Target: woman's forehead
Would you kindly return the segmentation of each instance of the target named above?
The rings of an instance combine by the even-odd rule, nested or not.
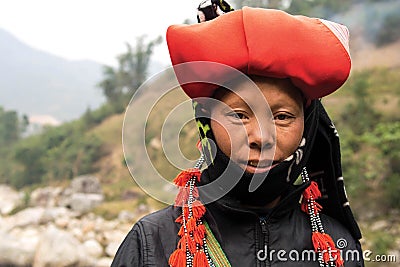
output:
[[[214,94],[213,98],[214,98],[227,104],[243,102],[250,104],[259,102],[259,100],[265,100],[272,103],[276,101],[280,102],[284,101],[289,103],[295,102],[302,106],[304,102],[301,91],[292,84],[289,79],[284,79],[256,76],[252,76],[250,80],[241,80],[234,83],[230,83],[228,87],[219,87]],[[284,102],[279,104],[285,104]]]

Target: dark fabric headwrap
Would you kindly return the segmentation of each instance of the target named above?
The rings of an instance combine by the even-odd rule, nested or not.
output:
[[[198,22],[202,22],[211,20],[219,16],[218,11],[217,13],[217,8],[219,8],[221,12],[225,13],[229,12],[234,10],[233,9],[226,1],[222,0],[205,0],[200,3],[198,7],[198,12],[197,18]],[[200,17],[200,14],[202,14],[203,18]]]
[[[313,100],[305,111],[305,126],[302,140],[300,145],[294,153],[267,173],[254,175],[243,171],[236,163],[230,163],[228,168],[229,159],[218,147],[212,144],[215,140],[210,124],[210,119],[204,116],[201,104],[197,103],[194,104],[195,117],[198,125],[203,154],[208,167],[203,172],[202,179],[198,184],[202,197],[212,199],[223,192],[230,191],[223,197],[237,202],[239,206],[243,204],[256,207],[265,205],[280,196],[286,196],[294,192],[301,183],[300,175],[303,167],[307,167],[311,180],[316,181],[321,189],[323,196],[318,202],[323,206],[323,213],[335,218],[348,227],[354,237],[359,240],[362,236],[349,206],[344,186],[341,167],[340,156],[339,137],[335,128],[319,100]],[[251,179],[262,181],[259,187],[253,192],[248,192]],[[216,186],[202,190],[202,186],[211,182],[217,182]],[[232,179],[237,181],[236,185],[230,190],[232,186]]]

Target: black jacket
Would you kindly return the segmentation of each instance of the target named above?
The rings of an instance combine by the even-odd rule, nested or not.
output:
[[[257,211],[250,211],[223,199],[207,205],[206,220],[220,244],[232,266],[319,266],[317,253],[312,253],[311,229],[308,215],[302,212],[298,203],[298,194],[292,194],[292,197],[284,199],[272,210]],[[168,258],[176,248],[179,239],[177,235],[180,225],[174,221],[181,213],[180,209],[171,206],[146,216],[136,223],[121,245],[111,266],[168,266]],[[326,232],[331,236],[339,248],[343,248],[342,254],[346,267],[355,266],[363,266],[361,247],[358,240],[354,239],[347,229],[334,219],[325,215],[321,214],[321,219]],[[305,188],[300,188],[296,191],[300,192]]]

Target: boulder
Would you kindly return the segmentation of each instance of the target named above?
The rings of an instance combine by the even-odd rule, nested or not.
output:
[[[14,228],[30,226],[37,226],[41,224],[43,219],[43,216],[46,210],[42,207],[34,207],[32,208],[28,208],[21,211],[11,216],[3,218],[3,222],[0,228],[3,231],[9,231]]]
[[[156,149],[154,150],[158,150],[162,148],[162,145],[161,140],[155,137],[156,138],[152,138],[149,144],[151,148]]]
[[[122,243],[126,235],[126,233],[116,229],[114,230],[104,231],[103,235],[106,243],[110,243],[114,242],[118,243]]]
[[[102,191],[101,184],[98,178],[94,176],[86,175],[82,175],[84,176],[79,176],[73,179],[70,185],[70,189],[71,188],[73,193],[97,194],[102,194]]]
[[[33,267],[58,266],[93,266],[95,262],[93,258],[85,254],[85,247],[70,233],[66,231],[58,229],[53,226],[49,226],[40,239],[35,255],[33,263]]]
[[[121,197],[122,200],[132,200],[137,199],[143,195],[139,192],[135,190],[129,189],[124,191]]]
[[[375,221],[370,227],[370,230],[373,231],[387,231],[390,227],[390,225],[388,221],[384,220],[379,220]]]
[[[95,267],[107,267],[111,266],[111,264],[113,260],[113,258],[106,257],[102,257],[104,258],[101,258],[96,262]]]
[[[29,201],[30,206],[52,207],[53,207],[57,205],[57,203],[58,199],[62,192],[62,188],[60,187],[43,187],[45,188],[40,188],[36,189],[31,193],[30,198],[30,203]]]
[[[70,197],[65,203],[67,207],[71,209],[71,210],[82,214],[90,211],[94,209],[94,208],[102,203],[104,199],[104,196],[100,194],[93,194],[79,193],[75,193],[70,196]]]
[[[124,223],[132,223],[134,222],[136,218],[135,214],[131,212],[126,210],[122,210],[118,215],[118,220]]]
[[[80,214],[83,214],[88,212],[103,202],[104,198],[99,180],[94,176],[80,176],[73,179],[69,187],[66,188],[62,193],[59,200],[58,205],[66,207]]]
[[[9,214],[17,207],[23,203],[24,193],[20,192],[18,192],[9,186],[7,185],[0,185],[0,197],[1,195],[0,202],[0,214],[4,215],[8,215]]]
[[[41,219],[41,223],[55,222],[59,219],[61,219],[63,218],[67,220],[70,220],[78,215],[77,213],[71,212],[72,211],[64,207],[52,207],[50,208],[46,208]]]
[[[119,242],[110,242],[106,247],[105,251],[107,256],[112,257],[114,257],[121,243]]]
[[[7,233],[0,233],[0,266],[31,266],[34,259],[35,252],[39,239],[39,234],[38,230],[34,229],[28,229],[23,231],[13,232],[13,234]]]
[[[83,245],[87,254],[88,255],[93,257],[94,258],[100,258],[103,254],[103,248],[96,240],[92,239],[91,239],[84,242]]]

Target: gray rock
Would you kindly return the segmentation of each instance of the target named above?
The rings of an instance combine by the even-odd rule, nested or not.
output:
[[[88,175],[83,175],[85,176],[80,176],[73,179],[71,183],[70,188],[71,188],[73,193],[97,194],[102,194],[102,190],[100,181],[97,177]]]
[[[78,193],[74,193],[66,203],[66,207],[70,208],[73,211],[80,213],[85,213],[90,211],[94,209],[94,208],[102,203],[104,199],[104,196],[100,194],[94,194]]]
[[[28,208],[21,211],[12,216],[7,217],[3,218],[3,222],[1,226],[2,231],[3,230],[8,231],[14,228],[20,227],[33,226],[37,226],[41,224],[45,210],[43,207],[34,207],[32,208]]]
[[[84,242],[83,245],[87,254],[88,255],[93,257],[94,258],[100,258],[103,254],[103,247],[95,240],[91,239]]]
[[[0,266],[31,266],[34,259],[35,252],[39,239],[39,234],[37,230],[29,229],[18,233],[10,234],[6,233],[0,234]]]
[[[139,204],[136,211],[139,213],[148,213],[149,211],[149,207],[145,204],[141,203],[140,206]]]
[[[124,200],[132,200],[137,199],[143,195],[135,190],[129,189],[125,191],[124,191],[122,195],[121,194],[121,199]]]
[[[53,226],[50,226],[42,235],[36,251],[33,263],[33,267],[61,266],[93,266],[95,262],[93,258],[85,254],[84,246],[70,233],[63,230],[60,230]]]
[[[101,258],[96,262],[95,267],[107,267],[111,266],[111,265],[113,258],[112,258],[105,257]]]
[[[29,201],[30,206],[52,207],[53,207],[57,205],[57,203],[58,199],[62,192],[62,188],[60,187],[43,187],[45,188],[40,188],[36,189],[31,193],[30,198],[30,203]]]
[[[162,148],[162,145],[161,140],[155,137],[156,138],[152,138],[149,144],[151,148],[156,149],[154,150],[158,150]]]
[[[41,219],[41,223],[55,222],[57,219],[62,218],[69,220],[72,218],[77,216],[79,214],[70,211],[70,210],[64,207],[54,207],[50,208],[46,208]]]
[[[390,227],[389,222],[388,222],[384,220],[377,220],[379,221],[375,221],[370,227],[370,230],[373,231],[380,231],[384,230],[387,231]]]
[[[126,235],[127,234],[118,229],[113,230],[105,231],[103,234],[105,239],[107,243],[111,243],[115,242],[118,243],[122,243]]]
[[[58,202],[58,205],[61,206],[66,207],[72,210],[81,214],[86,213],[90,211],[97,206],[103,202],[104,198],[99,180],[94,176],[81,176],[74,178],[69,187],[66,188],[62,193]]]
[[[134,213],[124,210],[122,210],[118,215],[118,220],[125,223],[133,223],[136,217]]]
[[[0,202],[0,214],[5,215],[10,214],[10,212],[23,203],[24,193],[20,192],[18,192],[9,186],[7,185],[0,185],[0,197],[1,195]]]
[[[114,257],[120,245],[120,242],[110,242],[107,246],[105,250],[107,256],[112,257]]]

